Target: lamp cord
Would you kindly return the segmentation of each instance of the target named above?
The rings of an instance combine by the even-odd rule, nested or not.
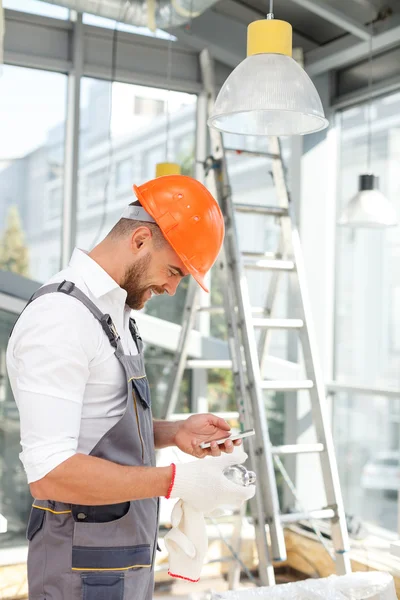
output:
[[[372,70],[372,51],[373,29],[373,22],[371,22],[371,34],[369,40],[369,63],[368,86],[368,94],[369,98],[367,118],[367,171],[369,174],[371,169],[372,139],[372,81],[373,77]]]
[[[170,33],[170,38],[168,43],[167,54],[167,96],[165,108],[166,114],[166,131],[165,154],[165,161],[168,162],[169,158],[170,124],[170,102],[171,88],[172,66],[172,37]],[[172,24],[172,3],[170,6],[170,29]]]

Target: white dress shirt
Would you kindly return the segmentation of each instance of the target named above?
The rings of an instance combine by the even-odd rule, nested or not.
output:
[[[78,452],[88,454],[100,439],[118,420],[123,412],[126,399],[126,383],[123,370],[100,324],[80,301],[61,293],[52,293],[40,297],[29,305],[18,320],[7,347],[7,367],[12,389],[20,414],[22,452],[20,458],[26,471],[29,483],[39,480],[57,466]],[[48,283],[66,280],[71,281],[94,302],[103,313],[109,313],[121,338],[126,353],[137,354],[137,349],[129,331],[129,318],[132,312],[125,304],[126,292],[93,260],[83,251],[75,249],[68,267],[53,277]]]

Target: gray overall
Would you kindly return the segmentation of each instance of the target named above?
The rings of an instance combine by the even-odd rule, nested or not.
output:
[[[157,546],[158,522],[158,498],[153,498],[110,505],[94,506],[73,505],[49,500],[45,501],[34,500],[28,526],[27,535],[29,542],[28,565],[29,600],[149,600],[153,596],[154,576],[154,559]],[[153,427],[149,388],[145,373],[142,350],[143,346],[133,319],[130,323],[130,330],[138,349],[138,355],[125,355],[118,335],[109,315],[103,314],[90,299],[70,282],[46,285],[33,295],[29,302],[47,293],[66,293],[82,302],[99,322],[113,347],[126,375],[127,385],[127,399],[125,411],[119,421],[103,436],[92,450],[90,455],[128,466],[155,466]]]

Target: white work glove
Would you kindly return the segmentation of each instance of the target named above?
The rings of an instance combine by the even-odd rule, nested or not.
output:
[[[227,507],[238,508],[246,501],[253,497],[255,493],[255,485],[244,487],[229,480],[223,473],[224,469],[230,465],[241,464],[246,461],[247,455],[239,445],[231,454],[224,454],[219,457],[209,457],[186,463],[176,465],[175,472],[167,498],[179,498],[202,513],[207,514],[222,506]]]
[[[174,506],[171,516],[172,529],[164,536],[164,542],[169,555],[169,569],[168,574],[173,577],[184,579],[188,581],[195,582],[199,581],[201,571],[208,546],[208,541],[205,521],[203,514],[186,503],[180,500]]]

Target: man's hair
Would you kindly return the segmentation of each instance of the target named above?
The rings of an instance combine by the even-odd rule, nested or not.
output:
[[[152,233],[152,237],[155,249],[160,249],[167,243],[159,227],[156,223],[147,222],[125,218],[121,218],[111,230],[107,236],[109,239],[116,240],[132,234],[134,230],[135,230],[142,226],[149,228]],[[129,205],[132,206],[141,206],[140,201],[135,201]]]

